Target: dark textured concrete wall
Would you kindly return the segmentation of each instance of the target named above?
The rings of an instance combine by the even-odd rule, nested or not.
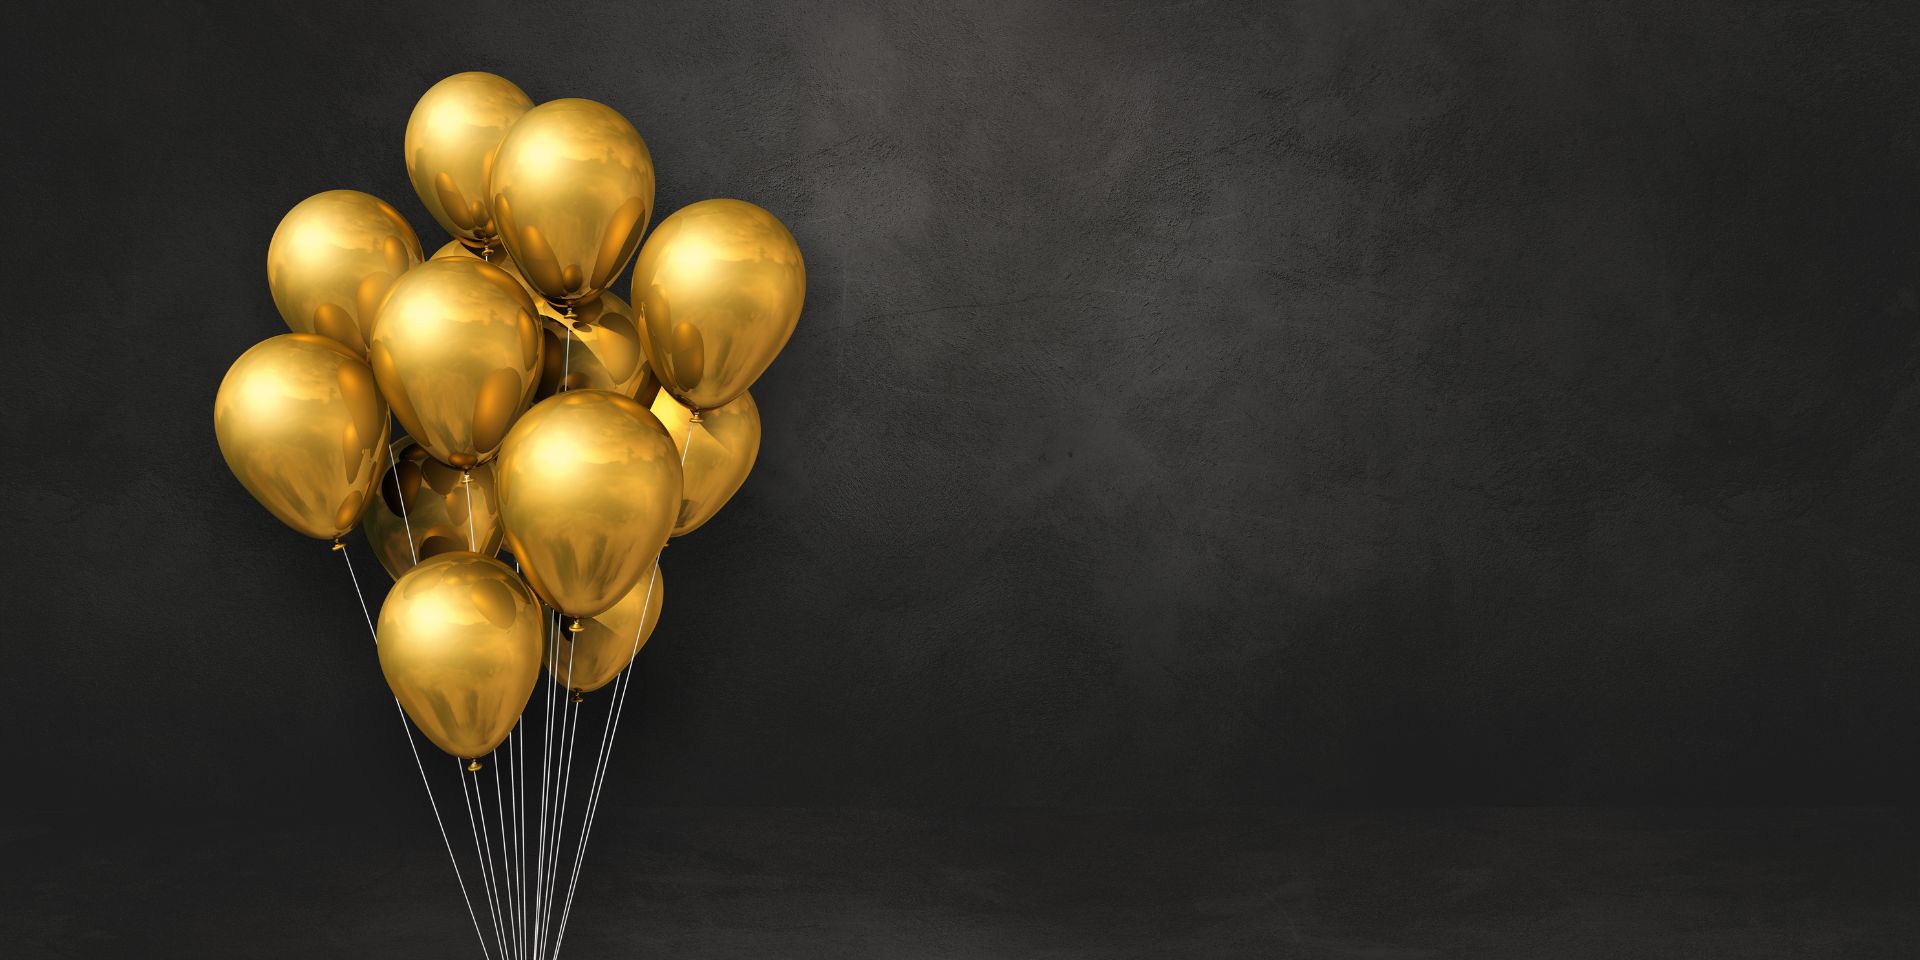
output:
[[[1920,28],[1912,4],[1388,3],[1300,3],[334,4],[75,10],[7,36],[4,264],[14,334],[4,355],[5,684],[9,803],[58,803],[124,786],[152,805],[389,811],[419,798],[340,558],[280,527],[226,474],[212,439],[209,406],[222,371],[247,345],[281,330],[262,275],[265,245],[281,212],[312,191],[349,186],[382,195],[435,237],[403,174],[400,139],[412,100],[445,73],[494,69],[539,99],[586,95],[630,115],[659,162],[662,213],[704,196],[741,195],[784,217],[809,257],[809,303],[791,346],[757,388],[767,436],[755,475],[719,519],[667,552],[668,606],[636,687],[613,776],[622,801],[701,804],[1020,804],[1857,801],[1920,799],[1910,748],[1920,731],[1920,397],[1914,390],[1920,299]],[[386,582],[363,549],[362,581]]]

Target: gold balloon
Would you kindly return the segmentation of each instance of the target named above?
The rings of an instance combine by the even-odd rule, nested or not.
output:
[[[545,615],[536,599],[512,569],[495,559],[457,551],[428,558],[401,577],[392,588],[380,611],[377,632],[378,657],[384,676],[406,713],[429,739],[447,753],[463,758],[484,757],[504,740],[525,707],[538,680],[544,645]]]
[[[644,405],[650,403],[659,389],[645,360],[635,322],[626,303],[611,293],[606,293],[580,308],[579,317],[592,317],[592,323],[570,327],[560,320],[543,324],[546,339],[544,368],[537,396],[544,398],[566,389],[603,389],[629,396]]]
[[[547,299],[562,308],[587,302],[612,283],[631,260],[651,215],[655,190],[654,164],[643,140],[627,119],[604,105],[585,99],[560,99],[536,106],[520,118],[499,147],[490,181],[493,209],[502,241],[532,287]]]
[[[248,491],[283,523],[312,538],[331,539],[345,534],[358,522],[384,465],[389,414],[366,364],[340,343],[319,335],[295,333],[275,336],[247,350],[232,365],[220,385],[213,408],[217,443],[230,469]]]
[[[464,470],[491,458],[538,385],[542,345],[533,303],[508,273],[478,260],[443,259],[428,261],[406,275],[394,287],[380,311],[371,344],[370,359],[377,381],[407,433],[436,459]]]
[[[407,437],[392,445],[392,462],[360,525],[384,569],[396,580],[420,561],[447,552],[466,551],[491,556],[497,552],[505,535],[499,519],[491,464],[480,464],[469,471],[470,482],[462,483],[462,473],[431,458],[424,449]]]
[[[646,577],[612,607],[593,617],[582,620],[582,631],[560,631],[560,640],[548,666],[550,672],[562,686],[577,692],[590,692],[606,685],[626,667],[654,630],[662,607],[664,587],[657,562]]]
[[[741,395],[760,376],[789,339],[797,323],[805,293],[805,268],[797,243],[782,223],[768,212],[742,200],[718,199],[696,202],[664,219],[640,251],[632,279],[632,302],[641,315],[642,337],[649,363],[663,389],[689,408],[703,411],[719,407]]]
[[[429,212],[449,234],[477,249],[488,249],[496,237],[488,190],[488,180],[496,151],[513,124],[534,105],[529,97],[510,81],[489,72],[462,72],[439,81],[420,98],[409,117],[404,140],[405,163],[412,185]]]
[[[515,264],[502,252],[496,252],[490,262],[513,275],[527,291],[543,318],[544,364],[535,399],[543,399],[565,389],[608,389],[634,398],[644,406],[651,403],[659,388],[646,362],[633,312],[626,302],[609,292],[579,307],[571,325],[527,283]],[[450,242],[435,252],[432,259],[483,259],[457,242]],[[573,344],[567,344],[570,328]]]
[[[267,262],[269,285],[275,305],[291,330],[331,337],[365,358],[376,311],[395,280],[421,261],[421,245],[412,229],[395,209],[372,195],[350,190],[331,190],[303,200],[284,216],[270,240]]]
[[[550,605],[572,617],[593,617],[612,606],[644,576],[668,538],[681,497],[682,473],[677,450],[662,424],[627,396],[601,390],[567,391],[536,404],[519,419],[500,450],[495,476],[507,542],[530,585]]]
[[[692,412],[662,391],[651,406],[651,412],[664,425],[682,452],[684,475],[682,501],[672,536],[679,537],[704,524],[738,491],[755,462],[761,438],[761,425],[757,407],[750,393],[744,393],[726,405],[704,412],[698,422],[691,421]]]

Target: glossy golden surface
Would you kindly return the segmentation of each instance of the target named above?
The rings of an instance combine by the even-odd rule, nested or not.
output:
[[[294,333],[275,336],[247,350],[232,365],[219,386],[214,407],[214,427],[221,453],[239,482],[278,519],[307,536],[331,540],[349,531],[358,521],[384,465],[389,415],[368,366],[338,341],[312,334]]]
[[[417,562],[443,553],[469,551],[492,557],[498,550],[505,534],[499,520],[492,465],[484,462],[470,470],[470,483],[462,484],[460,471],[432,459],[425,450],[408,437],[393,443],[393,459],[361,523],[364,534],[383,567],[396,580]]]
[[[331,337],[365,358],[375,313],[392,284],[422,259],[420,241],[395,208],[370,195],[352,190],[331,190],[305,199],[284,216],[270,240],[267,262],[268,281],[275,304],[290,330]]]
[[[691,421],[691,412],[662,390],[650,409],[672,436],[683,455],[683,495],[672,537],[679,537],[706,523],[738,491],[756,460],[761,438],[761,421],[750,391],[721,407],[703,413],[698,423]]]
[[[656,626],[663,601],[664,587],[657,562],[645,577],[612,607],[596,616],[584,619],[580,632],[558,631],[558,649],[548,669],[562,686],[578,692],[588,692],[599,689],[614,679],[645,643]]]
[[[642,138],[627,119],[600,103],[582,99],[560,99],[537,106],[521,117],[498,149],[490,183],[491,200],[501,239],[531,286],[555,305],[587,302],[611,284],[632,258],[651,215],[655,189],[654,163]]]
[[[644,576],[667,539],[679,506],[682,481],[678,452],[663,426],[643,407],[621,395],[600,389],[565,392],[537,403],[520,418],[502,447],[494,470],[507,543],[531,586],[547,603],[571,617],[592,617],[611,607]]]
[[[487,247],[496,236],[487,184],[496,151],[513,124],[534,104],[515,84],[494,74],[476,71],[456,74],[439,81],[422,96],[411,113],[404,136],[405,164],[414,189],[431,215],[450,235],[477,248]]]
[[[474,758],[486,756],[505,739],[528,701],[538,679],[544,649],[545,616],[536,598],[509,567],[495,559],[458,551],[429,558],[399,578],[380,610],[377,632],[378,654],[383,675],[407,714],[432,742],[455,757]]]
[[[633,398],[644,405],[657,393],[657,382],[652,378],[631,312],[624,301],[608,292],[580,308],[580,317],[591,316],[594,321],[569,328],[562,320],[543,323],[546,339],[544,366],[537,397],[544,398],[566,389],[605,389]]]
[[[578,306],[571,325],[526,282],[515,264],[503,251],[495,251],[490,262],[514,276],[524,286],[543,318],[544,364],[535,400],[558,394],[563,383],[567,389],[607,389],[632,397],[645,406],[651,403],[659,388],[646,363],[633,310],[625,301],[609,292]],[[481,259],[458,242],[451,242],[436,251],[432,259]],[[571,350],[567,343],[567,329],[573,329]]]
[[[406,432],[434,458],[457,468],[467,468],[491,458],[537,387],[541,363],[542,338],[532,302],[512,275],[479,260],[439,259],[428,261],[400,279],[381,308],[371,343],[370,359],[376,380]]]
[[[806,285],[804,263],[794,238],[774,216],[755,205],[730,198],[696,202],[664,219],[641,249],[632,277],[632,303],[640,314],[643,341],[649,364],[664,389],[687,407],[704,411],[721,406],[741,395],[762,374],[791,336],[802,308]]]

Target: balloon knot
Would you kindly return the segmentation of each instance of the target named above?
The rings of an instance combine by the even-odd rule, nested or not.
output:
[[[702,422],[701,412],[697,409],[691,411],[690,420],[691,423],[698,423]]]
[[[570,633],[580,633],[585,629],[581,619],[576,617],[572,619],[567,628]]]
[[[463,485],[472,483],[471,478],[470,471],[466,470],[462,470],[461,475],[461,482]]]
[[[475,759],[471,759],[466,768],[469,772],[478,772],[484,767],[477,758]]]
[[[344,543],[337,536],[333,541],[330,550],[333,552],[343,552],[345,549]]]
[[[583,703],[584,701],[584,696],[582,691],[576,690],[571,697],[571,701],[576,704]]]

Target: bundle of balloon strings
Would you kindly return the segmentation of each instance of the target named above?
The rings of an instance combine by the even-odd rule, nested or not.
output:
[[[476,71],[442,79],[421,97],[405,126],[405,167],[422,204],[453,239],[427,259],[413,230],[392,206],[363,192],[331,189],[300,202],[280,221],[267,252],[268,287],[289,329],[244,351],[220,383],[214,427],[224,460],[248,492],[293,530],[330,543],[343,556],[484,958],[553,958],[563,943],[637,655],[655,628],[665,594],[658,560],[667,541],[702,526],[740,489],[759,452],[760,415],[748,389],[791,337],[804,299],[805,267],[792,234],[768,211],[736,199],[701,200],[671,214],[647,236],[655,192],[654,160],[632,123],[606,105],[576,98],[535,104],[509,80]],[[394,583],[374,618],[343,538],[357,526]],[[412,728],[454,759],[461,808],[445,784],[446,814]],[[583,712],[598,710],[597,743],[590,772],[575,769]],[[610,289],[632,262],[630,302]],[[462,806],[473,842],[455,844]]]

